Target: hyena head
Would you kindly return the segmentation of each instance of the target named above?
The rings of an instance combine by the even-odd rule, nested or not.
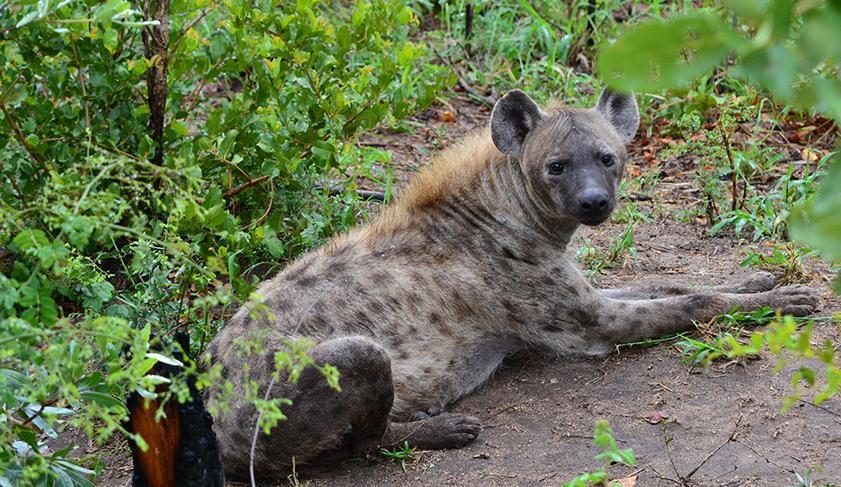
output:
[[[502,152],[519,160],[530,196],[543,212],[554,218],[570,219],[588,225],[596,225],[606,220],[616,206],[616,189],[623,174],[626,156],[625,147],[635,134],[639,124],[638,108],[632,94],[619,94],[606,90],[602,93],[597,105],[591,109],[562,108],[546,113],[522,91],[514,90],[502,97],[495,105],[491,119],[491,133],[494,144]]]

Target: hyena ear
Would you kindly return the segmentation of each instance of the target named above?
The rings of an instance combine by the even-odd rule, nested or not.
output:
[[[639,126],[639,114],[637,105],[633,94],[620,94],[605,88],[600,97],[596,109],[613,127],[622,138],[626,145],[634,136]]]
[[[515,156],[521,154],[524,141],[527,135],[544,116],[537,104],[527,95],[519,90],[511,90],[496,102],[491,117],[491,136],[494,144],[502,153]]]

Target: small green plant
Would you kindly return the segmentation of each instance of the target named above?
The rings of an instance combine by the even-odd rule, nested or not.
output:
[[[548,0],[456,0],[451,2],[441,2],[438,15],[441,25],[440,30],[427,33],[428,38],[443,62],[452,66],[461,78],[460,84],[477,88],[468,90],[470,97],[486,104],[499,93],[512,88],[519,88],[532,94],[540,101],[555,99],[578,104],[591,104],[598,94],[597,83],[592,73],[595,46],[615,33],[620,23],[615,20],[614,12],[621,11],[633,16],[661,16],[685,7],[659,2],[646,2],[647,9],[633,9],[623,2],[609,0],[595,4],[582,0],[559,2]],[[491,92],[488,98],[480,93],[484,89]]]
[[[566,487],[586,487],[592,485],[599,485],[608,487],[621,485],[616,482],[611,482],[608,473],[610,466],[614,464],[623,464],[629,466],[636,466],[636,459],[632,449],[618,449],[614,438],[612,430],[607,420],[598,420],[594,428],[594,444],[603,451],[593,457],[597,460],[602,462],[603,466],[597,470],[584,473],[563,484]]]
[[[808,277],[808,272],[805,268],[803,260],[814,254],[811,250],[790,242],[784,243],[775,243],[770,246],[770,253],[764,252],[756,247],[749,247],[745,252],[747,257],[739,264],[743,267],[752,267],[773,272],[780,275],[780,282],[788,284],[802,281]]]
[[[746,327],[754,327],[766,325],[776,319],[776,314],[769,306],[747,313],[741,311],[737,308],[717,317],[709,323],[697,325],[702,338],[698,339],[686,335],[682,335],[680,340],[675,342],[675,347],[682,353],[684,362],[690,366],[690,370],[700,365],[707,365],[721,357],[734,358],[729,352],[734,348],[733,343],[738,341],[734,334],[739,336]],[[754,355],[748,353],[745,357],[753,357]]]
[[[815,470],[809,469],[804,473],[802,474],[795,472],[795,482],[792,487],[835,487],[838,485],[827,480],[817,480],[812,477],[816,472]]]
[[[776,314],[768,307],[749,313],[745,313],[735,310],[717,319],[701,331],[710,338],[697,339],[683,335],[675,345],[681,352],[691,368],[701,365],[708,365],[719,359],[731,360],[758,357],[761,352],[767,351],[777,356],[778,363],[774,371],[780,371],[789,358],[802,359],[817,359],[824,367],[823,389],[814,396],[813,401],[818,404],[837,394],[841,388],[841,362],[831,341],[826,340],[820,345],[812,345],[812,327],[815,322],[840,323],[841,316],[797,318]],[[788,409],[802,397],[801,382],[811,387],[817,384],[817,374],[812,367],[803,365],[791,376],[792,394],[784,399],[784,410]],[[747,332],[744,327],[766,325],[766,329]]]
[[[713,235],[727,227],[732,227],[736,235],[741,235],[743,231],[750,230],[753,241],[768,237],[788,239],[789,233],[788,222],[792,209],[802,205],[816,192],[818,178],[825,173],[825,168],[834,153],[829,153],[819,160],[815,170],[811,170],[809,164],[805,165],[803,172],[795,175],[795,164],[789,165],[785,174],[777,178],[775,185],[766,191],[758,191],[746,176],[742,176],[744,187],[738,207],[720,215],[710,231]]]
[[[626,256],[635,261],[637,254],[634,245],[633,229],[634,221],[629,221],[623,231],[610,245],[608,249],[601,251],[595,247],[590,239],[585,239],[582,245],[577,251],[577,257],[579,261],[585,268],[585,275],[592,276],[601,273],[608,269],[621,265],[624,261]]]
[[[635,202],[626,202],[617,209],[612,216],[612,220],[618,223],[632,224],[636,222],[650,222],[652,219],[651,214],[643,211],[639,207]]]
[[[409,446],[408,441],[404,441],[403,445],[390,450],[384,449],[379,450],[380,455],[386,458],[399,462],[402,470],[405,473],[410,462],[414,462],[415,458],[415,448]]]

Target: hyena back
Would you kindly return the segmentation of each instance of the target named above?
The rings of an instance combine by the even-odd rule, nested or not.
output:
[[[260,434],[255,445],[254,464],[258,477],[273,477],[287,472],[291,463],[315,463],[406,440],[419,448],[455,448],[471,442],[481,429],[477,418],[440,411],[485,382],[508,354],[527,348],[542,348],[561,354],[595,355],[609,352],[615,344],[676,333],[738,306],[748,310],[768,305],[799,316],[812,312],[819,302],[813,291],[797,285],[773,289],[773,279],[764,273],[735,285],[693,290],[675,287],[599,290],[592,287],[563,253],[578,225],[596,225],[606,220],[615,207],[617,187],[625,168],[625,147],[636,131],[640,118],[633,96],[605,91],[594,109],[555,108],[544,111],[522,92],[512,90],[495,105],[489,129],[442,153],[407,189],[403,195],[376,220],[304,256],[257,290],[272,313],[270,320],[246,306],[235,315],[208,349],[234,384],[239,398],[217,417],[215,427],[228,476],[246,477],[257,411],[245,401],[240,374],[247,362],[250,378],[261,384],[261,398],[272,379],[273,354],[242,356],[234,343],[237,338],[264,333],[268,350],[281,349],[286,338],[306,337],[318,343],[309,353],[320,363],[329,363],[339,368],[342,393],[335,393],[315,370],[307,370],[296,383],[274,383],[269,397],[288,397],[294,404],[283,409],[288,418],[269,435]]]

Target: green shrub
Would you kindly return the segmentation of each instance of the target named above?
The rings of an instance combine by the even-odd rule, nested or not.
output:
[[[151,396],[162,381],[145,373],[173,351],[151,352],[157,340],[175,329],[191,331],[196,352],[212,338],[235,303],[246,300],[260,276],[364,217],[364,207],[355,195],[357,174],[378,174],[373,164],[389,164],[381,152],[355,144],[360,134],[395,122],[432,102],[450,78],[442,69],[428,64],[424,46],[409,39],[418,19],[402,0],[370,0],[352,4],[300,0],[296,2],[171,0],[167,22],[160,23],[131,1],[0,1],[0,337],[0,483],[85,484],[94,472],[66,459],[71,450],[49,451],[50,442],[70,423],[102,441],[122,428],[124,394],[131,391]],[[151,128],[155,107],[150,108],[148,72],[165,66],[168,70],[162,139]],[[164,56],[144,52],[143,32],[161,28],[170,33]],[[348,190],[336,198],[329,195],[336,186]]]

